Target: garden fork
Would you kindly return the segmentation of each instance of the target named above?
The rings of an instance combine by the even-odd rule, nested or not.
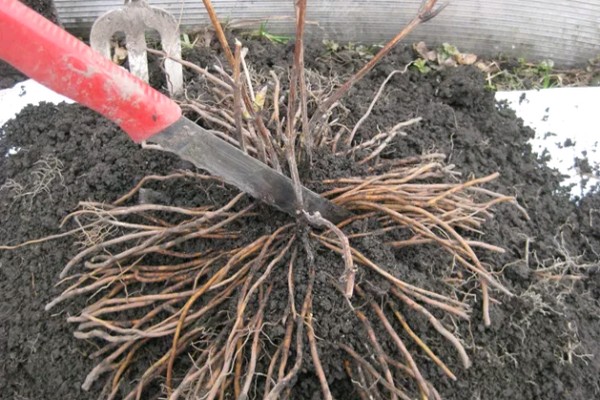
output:
[[[149,6],[145,0],[125,0],[125,6],[118,9],[109,11],[99,17],[93,25],[90,34],[90,45],[107,58],[111,59],[111,39],[115,33],[121,32],[125,33],[125,38],[130,72],[147,82],[149,78],[145,31],[154,30],[159,33],[163,50],[167,55],[176,59],[181,59],[181,46],[178,21],[168,12],[160,8]],[[164,63],[169,93],[173,95],[181,93],[183,88],[183,73],[181,64],[177,62],[167,58]]]

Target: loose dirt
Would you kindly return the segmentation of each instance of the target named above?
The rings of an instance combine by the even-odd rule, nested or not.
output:
[[[358,141],[406,119],[421,116],[424,121],[407,129],[407,136],[396,139],[382,157],[399,158],[434,151],[442,151],[465,177],[500,172],[502,176],[487,187],[516,197],[532,218],[527,222],[513,206],[500,206],[484,228],[483,240],[508,250],[501,256],[483,252],[482,261],[502,274],[502,282],[517,295],[511,298],[493,293],[492,326],[485,329],[478,309],[474,311],[471,323],[460,323],[455,327],[474,363],[468,371],[461,368],[453,348],[417,319],[412,320],[424,340],[456,372],[457,382],[444,378],[435,365],[413,348],[424,375],[433,383],[444,399],[591,399],[600,397],[600,276],[598,269],[600,249],[600,195],[596,193],[574,202],[560,185],[561,178],[526,143],[534,134],[517,119],[513,112],[495,103],[493,93],[485,90],[484,76],[474,68],[462,67],[424,75],[413,71],[394,75],[373,113],[359,131]],[[82,200],[110,202],[122,195],[147,174],[164,174],[191,166],[166,153],[139,149],[113,124],[78,105],[43,105],[27,108],[4,128],[0,141],[0,244],[13,244],[60,232],[59,223]],[[56,309],[56,314],[44,313],[43,306],[61,291],[54,287],[59,272],[78,249],[71,239],[63,239],[17,250],[0,252],[0,397],[15,399],[78,399],[97,398],[99,387],[87,394],[79,387],[94,363],[85,357],[95,350],[94,344],[76,340],[64,317],[77,311],[76,301]],[[343,355],[330,344],[344,334],[352,345],[366,339],[361,327],[345,316],[343,298],[330,289],[325,272],[317,274],[313,312],[325,371],[333,377],[331,387],[335,398],[358,398],[341,367]],[[357,245],[368,256],[398,273],[408,282],[435,288],[453,260],[432,245],[395,250],[384,247],[377,238],[367,238]],[[398,50],[354,88],[344,102],[350,113],[343,123],[351,128],[363,114],[378,87],[391,71],[403,68],[413,58],[410,51]],[[161,202],[187,205],[221,201],[235,191],[222,187],[206,187],[189,181],[182,186],[160,191]],[[307,50],[308,67],[326,76],[345,75],[363,63],[351,54],[329,55],[319,44]],[[248,43],[254,66],[257,70],[289,65],[290,48],[259,42]],[[349,163],[323,154],[310,173],[313,177],[349,175]],[[320,388],[309,364],[294,387],[293,399],[320,398]],[[286,218],[263,207],[254,224],[256,235],[274,230]],[[554,274],[583,274],[582,280],[545,281],[537,269],[553,266],[561,267]],[[342,263],[338,256],[319,251],[316,261],[319,272]],[[187,56],[206,65],[210,52],[203,50]],[[303,285],[303,268],[301,263],[297,269],[299,286]],[[53,166],[48,173],[40,159]],[[5,156],[9,150],[17,148],[17,154]],[[42,189],[28,195],[42,183]],[[276,310],[276,300],[269,309]]]
[[[58,23],[58,19],[56,10],[52,0],[22,0],[20,1],[42,15],[54,23]],[[26,79],[26,77],[6,63],[0,60],[0,89],[10,88],[22,80]]]

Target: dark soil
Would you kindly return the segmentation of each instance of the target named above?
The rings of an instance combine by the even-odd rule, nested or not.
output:
[[[456,165],[466,178],[500,171],[501,177],[487,187],[516,196],[532,218],[527,222],[513,206],[501,206],[486,227],[484,241],[507,248],[505,255],[482,254],[482,259],[496,270],[503,270],[503,281],[517,296],[510,298],[494,293],[500,304],[492,306],[492,327],[485,328],[476,309],[470,324],[462,323],[457,328],[474,363],[468,371],[461,368],[454,351],[423,323],[419,334],[456,373],[458,382],[449,381],[424,357],[416,356],[421,368],[445,399],[577,399],[586,400],[600,397],[600,276],[598,269],[600,246],[600,194],[591,194],[576,203],[568,198],[568,191],[560,187],[560,176],[533,153],[527,142],[534,135],[508,110],[495,104],[492,92],[486,91],[484,77],[474,68],[463,67],[424,75],[414,72],[396,75],[359,134],[364,137],[406,119],[420,115],[424,119],[386,151],[385,158],[399,158],[436,150],[448,153],[448,162]],[[4,127],[4,136],[0,137],[0,156],[16,146],[18,154],[0,158],[0,221],[0,244],[12,244],[59,232],[60,221],[82,200],[113,201],[147,174],[164,174],[190,166],[167,154],[139,149],[112,123],[77,105],[44,105],[28,108]],[[98,392],[84,393],[79,387],[94,363],[85,357],[95,349],[92,344],[73,339],[72,328],[65,321],[66,314],[77,310],[72,304],[57,316],[44,312],[43,306],[61,290],[54,287],[60,270],[76,251],[73,241],[63,239],[18,250],[0,252],[0,397],[10,399],[76,399],[97,398]],[[329,344],[344,335],[352,345],[365,339],[361,326],[347,317],[343,300],[331,287],[325,274],[317,274],[313,311],[325,369],[330,374],[332,390],[336,398],[357,398],[341,368],[342,355]],[[435,288],[452,260],[434,247],[426,246],[395,251],[384,247],[375,237],[355,244],[368,256],[413,283]],[[364,113],[375,91],[391,70],[403,68],[412,56],[409,51],[399,50],[354,88],[343,104],[352,112],[344,123],[351,127]],[[48,190],[34,196],[19,197],[6,185],[14,181],[26,187],[32,186],[37,161],[53,156],[62,162],[61,176],[56,176]],[[308,50],[309,67],[325,74],[347,74],[363,62],[351,54],[326,55],[320,45]],[[574,284],[546,283],[535,277],[534,269],[568,259],[574,263],[564,272],[577,273],[575,264],[594,264],[583,272],[585,279]],[[258,69],[289,64],[290,48],[250,42],[250,52]],[[211,197],[198,185],[196,192],[187,185],[173,189],[160,201],[199,205]],[[309,368],[300,375],[293,398],[320,398],[319,384]],[[311,174],[342,174],[349,169],[348,161],[322,156]],[[255,217],[254,235],[276,229],[278,222],[265,207],[261,216]],[[318,250],[317,263],[320,271],[340,263],[339,257]],[[228,194],[226,188],[218,188],[219,197]],[[276,298],[267,314],[279,305]],[[195,58],[206,59],[202,51]],[[384,342],[386,350],[394,347]]]
[[[40,14],[51,21],[55,23],[59,23],[58,18],[57,12],[53,0],[20,0],[21,2]]]
[[[26,77],[17,70],[10,65],[0,60],[0,90],[13,87],[16,84],[26,79]]]
[[[54,23],[58,23],[58,17],[53,0],[22,0],[20,1],[42,15]],[[25,76],[6,63],[0,60],[0,90],[14,86],[17,83],[26,79]]]

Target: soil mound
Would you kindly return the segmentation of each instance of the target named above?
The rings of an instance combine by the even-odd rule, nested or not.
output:
[[[557,172],[547,167],[526,142],[534,135],[506,107],[498,106],[479,72],[469,66],[424,74],[412,71],[394,76],[372,114],[359,131],[359,140],[408,118],[423,117],[423,122],[407,129],[407,136],[397,138],[381,157],[392,159],[442,151],[465,177],[500,172],[501,176],[488,187],[513,196],[528,210],[529,222],[511,205],[501,205],[484,228],[483,240],[508,250],[501,255],[483,253],[482,260],[495,270],[503,270],[502,282],[517,295],[511,298],[494,294],[499,303],[492,306],[492,327],[485,328],[478,312],[474,312],[470,323],[458,323],[454,331],[463,341],[474,363],[469,370],[462,369],[454,351],[423,323],[420,335],[457,374],[456,383],[444,377],[428,359],[419,360],[422,371],[445,399],[591,399],[600,397],[600,275],[598,271],[600,248],[600,194],[591,194],[577,202],[570,200]],[[109,203],[128,191],[147,174],[165,174],[192,166],[166,153],[139,149],[112,123],[77,105],[43,105],[27,108],[5,126],[0,141],[0,244],[13,244],[60,232],[59,223],[82,199]],[[44,312],[44,306],[61,290],[54,287],[59,272],[78,247],[68,238],[11,251],[0,251],[0,398],[80,399],[97,397],[99,388],[88,394],[80,386],[94,362],[86,358],[96,347],[72,337],[72,327],[65,322],[65,314],[75,310],[76,303],[59,309],[58,315]],[[408,282],[441,285],[441,274],[432,268],[451,269],[452,259],[431,245],[392,250],[372,239],[365,239],[360,247],[378,262],[395,266]],[[343,104],[349,111],[345,125],[352,126],[364,114],[378,86],[393,69],[402,69],[412,56],[408,50],[398,50],[354,88]],[[333,310],[345,306],[323,283],[328,277],[316,275],[315,314],[324,316],[316,323],[324,343],[359,330]],[[307,67],[326,75],[342,75],[355,68],[347,57],[329,57],[320,45],[307,50]],[[254,67],[259,69],[288,64],[289,48],[252,41],[249,54],[255,56]],[[333,395],[340,398],[358,398],[343,373],[342,358],[332,349],[322,358],[325,371],[336,378]],[[205,187],[184,185],[169,189],[161,200],[171,204],[200,204],[216,194]],[[319,383],[310,371],[302,371],[292,398],[320,398]],[[347,161],[321,157],[314,175],[343,174]],[[271,211],[263,207],[256,219],[257,233],[277,227]],[[317,265],[341,262],[318,256]],[[220,188],[216,191],[225,196],[228,190]]]

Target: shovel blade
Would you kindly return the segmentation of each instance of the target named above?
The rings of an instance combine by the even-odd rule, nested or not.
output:
[[[297,216],[296,199],[293,182],[289,178],[267,166],[263,163],[213,135],[185,117],[182,118],[149,140],[158,144],[164,149],[172,152],[184,159],[235,186],[254,197],[283,211],[293,216]],[[303,209],[310,213],[318,212],[325,218],[337,224],[351,216],[350,212],[313,192],[303,186]]]

